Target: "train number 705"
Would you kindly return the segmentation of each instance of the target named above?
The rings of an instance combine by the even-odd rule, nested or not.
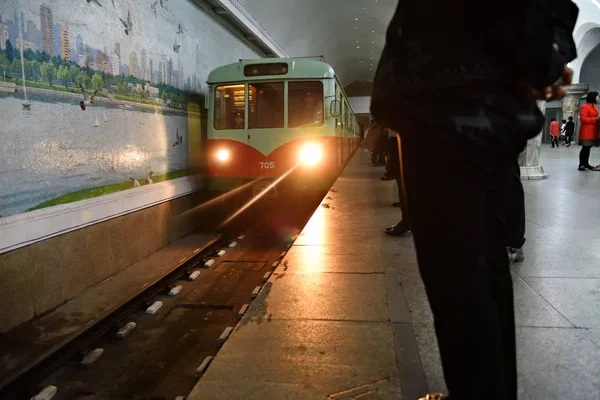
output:
[[[275,163],[273,162],[259,162],[261,169],[274,169],[275,167]]]

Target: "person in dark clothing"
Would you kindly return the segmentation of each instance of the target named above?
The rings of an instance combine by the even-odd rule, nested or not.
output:
[[[392,205],[401,209],[402,219],[396,224],[385,229],[385,234],[392,236],[402,236],[411,230],[410,218],[408,214],[408,210],[402,172],[401,170],[402,164],[400,157],[401,140],[399,135],[392,131],[394,135],[393,146],[390,150],[390,154],[389,158],[391,175],[396,182],[398,187],[398,191],[399,201]]]
[[[570,147],[571,143],[573,139],[575,129],[575,125],[572,116],[569,116],[565,126],[565,139],[566,147]]]
[[[565,65],[577,56],[572,35],[578,13],[578,7],[569,0],[533,0],[498,2],[463,1],[459,2],[404,0],[399,2],[386,34],[386,43],[375,75],[371,106],[371,114],[384,125],[400,133],[402,140],[402,171],[406,189],[408,210],[421,275],[432,311],[449,396],[430,395],[426,398],[448,398],[452,400],[517,400],[516,343],[512,283],[506,249],[508,208],[507,199],[517,157],[527,140],[538,135],[546,121],[534,101],[558,99],[567,95],[564,86],[571,83],[572,71]]]
[[[397,153],[397,149],[396,134],[392,131],[388,129],[384,129],[384,134],[388,139],[387,143],[386,158],[386,171],[380,180],[386,181],[395,179],[396,173],[397,168],[398,170],[397,162],[398,158]]]
[[[526,223],[525,212],[525,200],[523,186],[521,180],[520,167],[518,161],[512,165],[507,192],[507,200],[508,208],[506,222],[507,239],[506,243],[509,260],[511,262],[520,262],[524,261],[524,255],[523,246],[525,243],[525,227]]]
[[[384,133],[382,133],[377,141],[375,148],[373,164],[376,166],[385,166],[385,156],[387,148],[387,136],[384,131]]]

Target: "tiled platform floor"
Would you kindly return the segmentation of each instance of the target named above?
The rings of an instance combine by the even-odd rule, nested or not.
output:
[[[412,238],[387,238],[381,230],[399,219],[399,211],[390,206],[396,195],[395,183],[379,181],[383,169],[370,166],[368,155],[359,150],[285,258],[188,399],[415,399],[428,388],[432,391],[445,391],[430,311],[418,272]],[[549,180],[524,182],[528,222],[527,226],[526,261],[513,267],[516,303],[520,396],[521,400],[581,398],[600,398],[600,172],[577,172],[578,146],[574,148],[542,149],[542,164],[550,176]],[[593,149],[592,161],[600,162],[600,149]]]

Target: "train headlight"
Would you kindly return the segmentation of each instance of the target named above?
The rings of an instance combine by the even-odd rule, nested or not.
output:
[[[217,153],[217,157],[220,161],[224,161],[223,162],[228,160],[230,156],[230,154],[228,150],[221,150]]]
[[[301,163],[306,165],[311,166],[318,164],[322,160],[323,156],[323,151],[321,146],[314,144],[308,144],[301,148],[300,153],[300,159]]]

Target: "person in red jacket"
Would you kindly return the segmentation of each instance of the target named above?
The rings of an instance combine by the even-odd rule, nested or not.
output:
[[[559,147],[559,143],[558,140],[560,133],[560,126],[556,118],[552,118],[551,121],[549,128],[550,133],[551,137],[552,148],[554,148],[556,143],[556,145],[557,149]]]
[[[595,170],[600,171],[600,168],[591,166],[589,163],[590,151],[592,146],[598,146],[599,135],[598,134],[598,120],[600,119],[598,109],[595,104],[597,103],[599,92],[589,92],[586,98],[586,104],[583,105],[580,110],[580,118],[581,124],[579,134],[579,143],[582,147],[579,157],[580,158],[578,171]]]

